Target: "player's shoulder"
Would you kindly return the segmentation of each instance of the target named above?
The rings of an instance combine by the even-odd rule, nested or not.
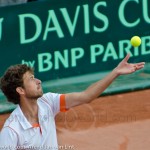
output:
[[[52,98],[58,95],[61,95],[59,93],[47,92],[46,94],[45,92],[41,98],[46,98],[47,99]]]
[[[60,102],[60,96],[61,94],[49,92],[44,94],[43,95],[43,96],[38,99],[38,103],[40,108],[45,108],[46,110],[46,107],[49,111],[49,107],[51,110],[54,110],[54,108],[59,106],[60,104],[59,100]]]
[[[38,101],[43,102],[49,102],[55,100],[57,96],[59,98],[61,94],[57,93],[47,92],[48,93],[44,93],[43,96],[38,99]]]
[[[17,107],[10,115],[5,122],[3,128],[8,128],[13,130],[14,129],[19,129],[20,124],[19,123],[18,117],[20,117],[19,114],[19,108]]]

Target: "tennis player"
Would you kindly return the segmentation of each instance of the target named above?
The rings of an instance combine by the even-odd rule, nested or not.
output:
[[[52,149],[56,150],[58,147],[56,131],[55,118],[56,114],[60,112],[60,111],[64,112],[68,110],[69,108],[86,103],[88,103],[92,101],[100,95],[117,77],[121,75],[134,73],[135,71],[143,68],[145,63],[144,62],[136,63],[127,63],[130,56],[129,53],[119,64],[116,68],[113,69],[107,76],[93,84],[83,91],[81,92],[76,92],[64,94],[53,93],[49,92],[44,94],[42,89],[40,80],[34,77],[34,73],[33,69],[23,64],[14,65],[9,67],[4,74],[0,81],[0,86],[2,91],[5,95],[7,97],[8,101],[13,103],[17,105],[16,109],[14,110],[6,121],[1,131],[0,136],[0,149],[4,148],[5,149],[43,149]]]

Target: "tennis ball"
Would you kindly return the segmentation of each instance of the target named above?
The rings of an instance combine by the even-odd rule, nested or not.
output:
[[[130,41],[132,46],[136,47],[140,46],[141,42],[141,40],[139,36],[133,36]]]

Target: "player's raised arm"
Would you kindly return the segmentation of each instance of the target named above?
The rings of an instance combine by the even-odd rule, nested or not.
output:
[[[66,94],[66,107],[69,108],[86,103],[90,102],[99,96],[119,75],[129,74],[133,73],[137,70],[142,69],[144,66],[145,62],[133,63],[128,63],[128,61],[130,56],[128,53],[125,58],[119,63],[117,67],[110,72],[107,76],[93,84],[83,91],[82,92],[70,93]]]

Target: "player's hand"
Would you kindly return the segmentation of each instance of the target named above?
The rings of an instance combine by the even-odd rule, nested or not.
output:
[[[135,64],[131,63],[128,63],[128,61],[130,56],[128,53],[125,58],[121,61],[115,69],[116,69],[119,75],[128,74],[130,74],[134,72],[143,68],[145,64],[145,62],[133,63]]]

